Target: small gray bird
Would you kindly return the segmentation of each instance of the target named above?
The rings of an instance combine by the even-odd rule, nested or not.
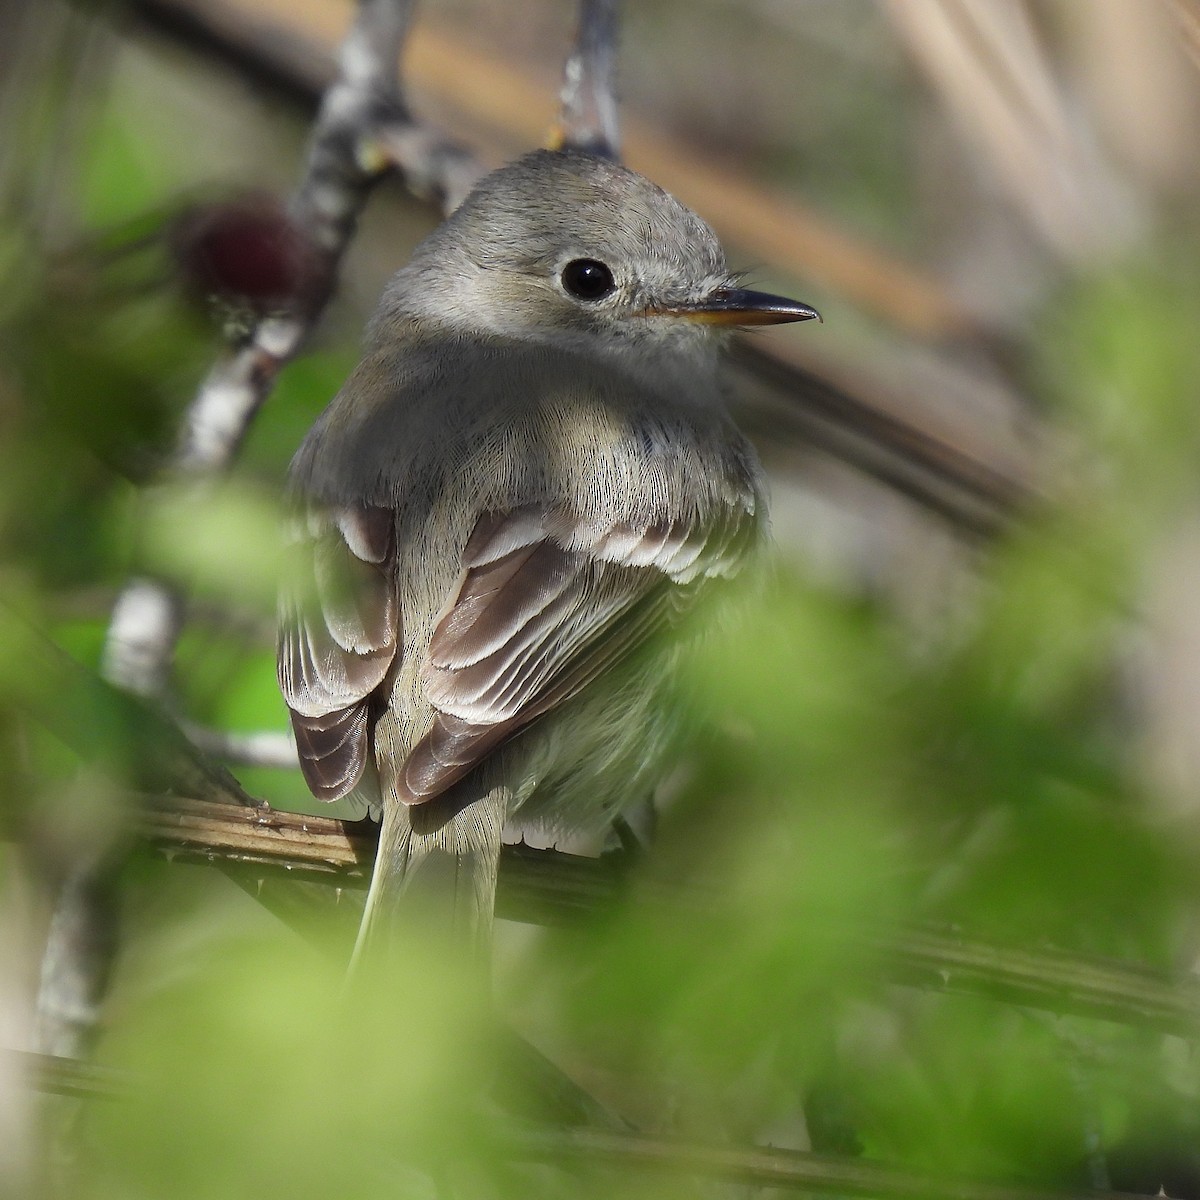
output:
[[[628,798],[646,795],[662,772],[669,724],[662,696],[678,647],[651,636],[670,627],[712,581],[735,575],[764,535],[765,501],[761,467],[726,411],[717,377],[722,330],[817,318],[805,304],[738,288],[714,232],[695,214],[645,178],[611,161],[579,153],[539,151],[487,176],[390,282],[369,328],[365,356],[303,442],[290,471],[299,506],[297,571],[283,595],[278,667],[306,781],[319,799],[355,798],[382,815],[381,837],[358,949],[373,941],[403,891],[435,896],[436,915],[481,952],[489,943],[501,835],[505,826],[576,830],[609,821]]]

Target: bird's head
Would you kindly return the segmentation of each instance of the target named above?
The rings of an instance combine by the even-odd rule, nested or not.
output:
[[[741,288],[712,229],[686,206],[642,176],[609,160],[576,152],[537,151],[485,177],[448,221],[421,243],[408,266],[394,280],[386,303],[392,310],[445,320],[475,332],[548,340],[600,339],[608,345],[677,344],[737,327],[819,319],[816,310],[793,300]]]

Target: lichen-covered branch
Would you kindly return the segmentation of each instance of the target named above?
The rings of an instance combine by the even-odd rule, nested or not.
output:
[[[211,473],[225,468],[236,454],[256,412],[269,393],[280,368],[297,352],[322,312],[333,289],[338,265],[351,237],[371,186],[391,164],[375,147],[377,131],[408,119],[396,68],[412,9],[412,0],[361,0],[356,18],[339,52],[339,76],[324,96],[312,133],[306,170],[290,206],[292,217],[319,254],[316,280],[293,312],[260,320],[240,349],[216,364],[187,413],[176,466],[182,474]]]
[[[621,158],[615,83],[618,34],[618,0],[580,0],[580,15],[575,45],[565,65],[560,114],[552,138],[557,145],[614,159]]]
[[[411,0],[361,0],[355,20],[341,48],[338,76],[325,94],[315,122],[305,171],[290,206],[290,215],[314,253],[307,285],[287,312],[262,317],[236,348],[216,362],[186,413],[171,473],[184,478],[203,479],[223,471],[234,460],[259,408],[267,398],[282,367],[297,353],[319,318],[335,286],[337,270],[371,186],[391,165],[391,158],[379,149],[380,133],[408,121],[396,67],[412,8]],[[134,579],[115,605],[106,645],[105,666],[109,679],[141,695],[160,692],[181,623],[181,598],[156,580]]]
[[[361,0],[354,23],[340,50],[338,76],[325,95],[314,126],[306,169],[291,205],[291,216],[312,254],[305,284],[286,311],[260,319],[238,346],[216,363],[187,411],[170,475],[203,483],[232,463],[256,414],[270,392],[281,368],[295,355],[320,316],[334,287],[338,266],[372,183],[391,166],[386,155],[373,149],[376,130],[407,119],[398,77],[398,58],[412,10],[412,0]],[[46,947],[38,1005],[42,1048],[73,1054],[81,1053],[112,939],[110,906],[102,901],[104,865],[102,861],[76,863],[61,892]],[[125,691],[147,698],[163,691],[182,622],[182,597],[158,580],[137,577],[129,582],[114,607],[102,661],[106,677]]]

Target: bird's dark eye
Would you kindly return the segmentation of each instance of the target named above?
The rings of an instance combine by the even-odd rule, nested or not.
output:
[[[561,279],[563,286],[568,293],[582,301],[598,301],[614,290],[615,283],[610,269],[600,261],[583,258],[568,262],[562,270]]]

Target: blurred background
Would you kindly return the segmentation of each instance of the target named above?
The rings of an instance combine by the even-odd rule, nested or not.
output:
[[[501,922],[495,993],[503,1018],[624,1128],[712,1145],[770,1145],[1028,1187],[1200,1195],[1200,1065],[1188,1029],[1129,1012],[1080,1016],[1052,980],[1044,1003],[1013,1002],[898,973],[895,952],[914,927],[985,940],[1002,964],[1029,951],[1122,960],[1172,977],[1192,972],[1200,945],[1200,157],[1200,5],[1193,0],[642,0],[623,9],[619,78],[624,158],[709,218],[753,284],[813,303],[826,324],[759,334],[738,346],[728,376],[734,408],[770,470],[777,555],[734,623],[704,639],[679,700],[699,715],[648,851],[632,868],[621,898],[562,928]],[[412,974],[342,986],[356,894],[330,888],[286,923],[222,873],[132,846],[138,720],[97,687],[112,606],[130,577],[155,576],[185,598],[185,620],[158,701],[207,747],[231,734],[284,734],[273,652],[277,534],[288,458],[349,369],[380,287],[441,214],[395,180],[372,196],[325,316],[264,404],[235,463],[197,497],[163,482],[184,412],[210,367],[254,315],[255,291],[280,257],[240,277],[300,176],[315,104],[353,7],[334,0],[132,0],[124,4],[0,3],[0,848],[0,1049],[36,1050],[39,965],[58,889],[82,860],[118,861],[113,953],[93,1055],[121,1081],[113,1098],[47,1101],[18,1060],[0,1056],[0,1195],[77,1197],[750,1195],[752,1186],[599,1164],[541,1168],[511,1161],[502,1135],[534,1120],[535,1097],[486,1040],[481,1006],[431,947],[414,945]],[[566,0],[445,0],[420,6],[401,71],[411,111],[495,165],[546,139],[577,16]],[[245,792],[283,810],[316,811],[297,771],[230,758]],[[212,213],[235,217],[231,269]]]

